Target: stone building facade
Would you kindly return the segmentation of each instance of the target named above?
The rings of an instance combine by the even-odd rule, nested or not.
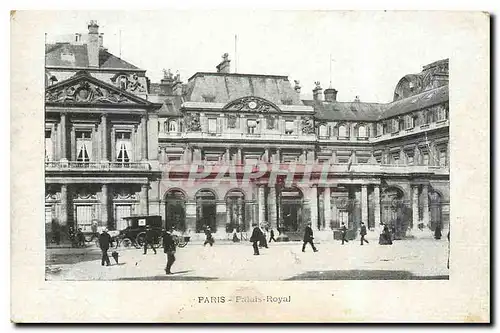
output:
[[[323,90],[320,83],[316,81],[312,100],[302,100],[300,82],[291,83],[286,76],[231,73],[229,57],[225,53],[215,72],[198,72],[183,83],[179,77],[166,70],[160,83],[149,83],[144,71],[108,53],[104,48],[95,22],[90,22],[88,44],[80,45],[74,43],[47,45],[46,134],[46,223],[55,220],[62,225],[77,225],[87,229],[92,219],[115,230],[126,227],[123,216],[137,214],[161,215],[164,223],[197,238],[205,225],[210,225],[219,239],[236,230],[244,237],[254,223],[264,224],[292,238],[300,236],[306,223],[311,222],[318,238],[332,239],[332,232],[345,222],[353,237],[362,220],[374,231],[382,223],[393,224],[398,236],[429,234],[438,226],[443,229],[449,228],[449,143],[448,60],[441,60],[425,66],[421,73],[404,76],[396,85],[393,102],[382,104],[361,102],[358,97],[352,102],[337,102],[337,90],[330,88]]]

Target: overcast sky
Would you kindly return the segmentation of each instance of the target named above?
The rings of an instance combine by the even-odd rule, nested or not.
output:
[[[314,81],[320,81],[323,88],[328,88],[330,79],[330,53],[332,57],[332,87],[338,90],[338,101],[352,101],[357,94],[363,102],[388,102],[392,100],[395,87],[400,78],[407,74],[420,72],[423,65],[445,58],[453,58],[451,52],[460,40],[446,37],[451,33],[458,35],[453,29],[448,16],[446,20],[443,13],[398,13],[370,12],[308,12],[232,11],[104,12],[65,12],[53,13],[54,17],[46,30],[48,41],[53,41],[56,35],[79,32],[86,33],[88,20],[98,20],[100,32],[104,33],[104,45],[112,53],[118,56],[120,52],[123,59],[145,70],[153,82],[160,82],[163,68],[179,71],[184,82],[197,71],[214,71],[224,52],[229,53],[232,73],[237,61],[237,72],[242,73],[288,75],[293,85],[293,80],[301,80],[303,98],[311,98]],[[238,35],[237,56],[235,60],[235,35]]]

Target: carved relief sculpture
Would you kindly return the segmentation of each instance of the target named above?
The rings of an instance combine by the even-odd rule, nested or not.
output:
[[[278,107],[272,103],[264,99],[252,96],[244,97],[231,102],[224,107],[225,110],[237,111],[250,112],[263,113],[274,112],[278,112],[280,111]]]
[[[86,81],[82,81],[72,86],[55,90],[50,90],[46,92],[46,102],[59,102],[63,103],[67,102],[80,103],[113,103],[111,104],[130,102],[126,97],[121,94],[108,89],[99,87]]]
[[[238,117],[234,114],[229,114],[228,117],[228,128],[236,128],[237,118]]]
[[[276,125],[276,117],[271,115],[267,115],[269,116],[266,116],[267,129],[275,129]]]
[[[302,133],[305,134],[314,134],[315,132],[314,122],[312,118],[311,117],[307,117],[303,119],[302,120],[301,126],[302,128]]]
[[[191,113],[186,116],[185,121],[187,131],[195,132],[197,131],[201,131],[200,117],[199,113]]]

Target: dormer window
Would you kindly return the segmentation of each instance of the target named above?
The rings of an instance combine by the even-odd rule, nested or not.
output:
[[[319,126],[319,136],[322,137],[327,137],[328,135],[328,129],[326,125],[324,124],[323,124]]]
[[[250,134],[255,134],[256,129],[257,125],[257,121],[254,119],[248,119],[247,122],[247,133]]]
[[[362,125],[358,127],[358,137],[360,138],[364,138],[368,137],[367,133],[367,129],[365,125]]]
[[[169,129],[168,127],[169,132],[176,132],[178,131],[177,122],[175,120],[171,120],[169,123]]]
[[[338,128],[338,137],[341,138],[346,138],[347,136],[347,127],[344,125],[340,125]]]
[[[292,120],[286,120],[285,123],[285,134],[288,135],[292,135],[294,132],[294,121]]]
[[[398,130],[401,131],[405,129],[405,123],[403,118],[402,118],[398,120]]]

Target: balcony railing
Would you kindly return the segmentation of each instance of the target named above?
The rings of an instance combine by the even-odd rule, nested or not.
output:
[[[449,168],[445,166],[413,165],[397,165],[375,164],[355,164],[337,163],[333,164],[325,163],[272,163],[244,164],[225,163],[225,162],[210,164],[203,162],[196,161],[191,164],[180,163],[176,164],[161,164],[161,170],[176,173],[199,173],[216,174],[220,172],[233,172],[238,174],[253,173],[265,174],[267,172],[293,172],[298,174],[307,173],[336,173],[336,174],[349,173],[396,174],[402,175],[407,174],[432,174],[449,175]]]
[[[111,171],[112,170],[151,170],[150,164],[146,162],[92,162],[64,161],[46,161],[45,164],[46,170],[72,170],[76,169],[81,170],[83,169],[88,170]]]

